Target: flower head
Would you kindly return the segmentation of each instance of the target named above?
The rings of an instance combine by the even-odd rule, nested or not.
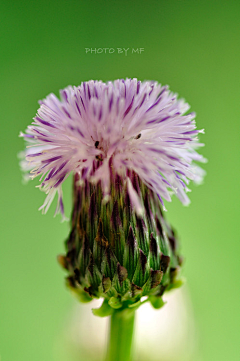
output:
[[[190,107],[184,101],[179,99],[166,88],[154,82],[144,82],[128,79],[105,83],[97,81],[84,82],[78,87],[68,87],[60,92],[61,100],[52,94],[42,101],[33,123],[22,136],[29,142],[23,167],[34,177],[40,176],[41,187],[48,194],[41,208],[45,213],[58,192],[58,203],[56,211],[64,215],[62,195],[62,184],[68,175],[73,171],[73,207],[71,221],[71,231],[66,242],[66,255],[58,257],[60,264],[68,271],[67,284],[81,300],[88,301],[95,297],[103,297],[105,301],[101,309],[94,312],[100,315],[108,315],[115,308],[138,307],[142,296],[147,296],[155,307],[161,307],[163,303],[161,297],[165,290],[180,286],[179,271],[182,263],[176,233],[165,219],[162,210],[163,198],[170,202],[173,192],[186,205],[189,201],[186,194],[189,181],[200,182],[205,172],[193,162],[205,160],[194,150],[200,146],[197,136],[200,131],[195,128],[194,113],[185,114]]]
[[[100,181],[104,199],[107,203],[111,195],[111,187],[116,176],[120,176],[126,186],[132,205],[138,215],[143,214],[144,208],[142,200],[134,186],[132,174],[137,174],[139,178],[147,188],[155,193],[163,206],[163,199],[170,201],[174,192],[184,205],[189,203],[189,199],[186,194],[189,180],[200,183],[205,172],[193,162],[205,160],[195,149],[202,145],[198,143],[197,134],[203,130],[196,130],[194,118],[195,113],[187,113],[189,106],[182,100],[177,100],[177,95],[170,92],[167,87],[151,81],[141,82],[134,78],[105,83],[98,81],[83,82],[79,87],[68,87],[60,92],[60,100],[52,93],[44,100],[40,102],[40,107],[32,125],[27,128],[26,134],[20,133],[29,143],[23,168],[29,170],[32,178],[40,176],[41,188],[48,194],[41,208],[45,214],[48,209],[56,193],[58,193],[58,202],[56,213],[60,212],[64,215],[62,195],[62,184],[71,172],[79,176],[79,187],[86,181],[96,184]]]

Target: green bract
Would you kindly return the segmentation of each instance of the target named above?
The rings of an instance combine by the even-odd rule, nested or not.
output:
[[[66,255],[58,257],[59,262],[68,272],[67,285],[82,302],[87,302],[93,299],[102,297],[104,301],[100,309],[94,310],[94,314],[100,316],[108,316],[115,309],[138,307],[148,299],[156,309],[162,307],[164,303],[161,298],[165,291],[180,286],[179,272],[182,261],[179,255],[178,244],[174,231],[165,220],[158,197],[141,182],[137,174],[131,172],[131,178],[134,188],[141,200],[144,210],[141,216],[136,213],[126,189],[127,185],[119,176],[115,176],[111,191],[110,199],[106,201],[103,196],[102,189],[100,182],[94,185],[86,181],[79,184],[79,179],[76,174],[74,181],[74,205],[72,215],[72,228],[66,243]],[[145,296],[144,301],[140,300]]]

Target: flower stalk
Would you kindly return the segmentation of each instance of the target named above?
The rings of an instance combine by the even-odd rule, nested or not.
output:
[[[133,309],[122,309],[118,310],[114,310],[111,316],[110,323],[109,337],[106,357],[104,361],[132,361],[133,341],[134,330],[135,310]]]

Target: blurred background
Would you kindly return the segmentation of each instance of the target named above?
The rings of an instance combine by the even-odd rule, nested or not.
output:
[[[44,200],[44,194],[35,188],[37,180],[23,186],[16,153],[24,149],[24,141],[18,136],[31,122],[38,108],[38,100],[69,85],[78,85],[83,81],[94,79],[106,81],[118,78],[136,77],[142,80],[155,80],[163,84],[169,84],[171,90],[185,98],[197,115],[197,127],[205,129],[206,134],[199,139],[207,145],[200,150],[209,161],[204,167],[207,172],[204,185],[197,187],[192,184],[191,205],[184,208],[176,198],[167,207],[167,217],[178,231],[182,244],[182,252],[185,257],[184,275],[187,280],[188,300],[191,304],[190,318],[194,321],[196,340],[189,339],[189,349],[195,341],[191,360],[217,361],[240,360],[239,339],[240,314],[239,309],[239,255],[240,251],[239,220],[239,190],[240,56],[240,0],[218,1],[209,0],[195,1],[140,1],[135,2],[115,1],[2,1],[0,5],[1,133],[1,181],[0,302],[0,361],[37,361],[60,360],[58,349],[67,355],[61,360],[75,361],[65,347],[63,334],[68,328],[77,303],[64,287],[64,273],[56,263],[56,255],[63,252],[63,243],[68,233],[68,223],[60,223],[60,216],[53,218],[55,204],[51,208],[47,215],[43,216],[37,210]],[[71,182],[69,178],[64,187],[64,196],[67,214],[71,211]],[[84,48],[114,48],[114,52],[90,53]],[[80,305],[78,310],[92,317],[90,309]],[[119,54],[117,48],[130,49]],[[79,354],[78,361],[83,360]],[[95,340],[92,336],[93,348]]]

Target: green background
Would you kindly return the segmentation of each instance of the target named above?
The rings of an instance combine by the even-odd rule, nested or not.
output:
[[[60,217],[53,218],[54,204],[46,216],[42,216],[37,210],[44,200],[44,194],[34,187],[38,180],[23,187],[16,153],[24,148],[23,140],[17,137],[20,130],[24,131],[37,111],[39,99],[68,85],[78,85],[83,81],[93,79],[110,80],[118,78],[136,77],[141,80],[152,79],[170,85],[170,89],[186,99],[197,114],[198,129],[205,128],[206,134],[200,138],[207,145],[200,151],[210,160],[204,167],[207,172],[204,185],[198,187],[192,186],[190,207],[183,207],[177,199],[167,206],[167,217],[177,229],[182,241],[182,250],[186,260],[184,272],[190,290],[199,336],[199,347],[196,356],[205,361],[239,360],[239,275],[239,255],[240,251],[239,232],[239,183],[240,59],[240,1],[138,1],[134,2],[116,1],[49,1],[1,1],[0,13],[1,131],[1,188],[0,333],[0,349],[1,361],[43,361],[53,360],[53,345],[65,318],[74,301],[64,287],[63,273],[56,262],[56,255],[63,251],[63,242],[68,232],[68,223],[60,223]],[[130,48],[128,55],[120,54],[85,54],[85,48]],[[66,181],[64,196],[68,215],[71,207],[71,182]],[[145,48],[142,54],[130,54],[131,48]]]

